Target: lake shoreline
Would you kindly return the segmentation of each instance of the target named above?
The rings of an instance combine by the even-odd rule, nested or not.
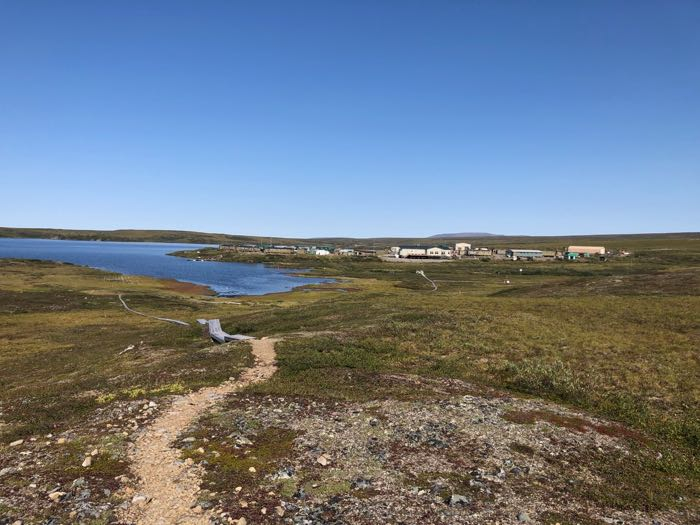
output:
[[[67,264],[73,264],[123,275],[143,276],[160,280],[173,290],[200,295],[227,297],[256,296],[287,292],[312,284],[321,284],[332,280],[309,275],[297,268],[292,272],[262,264],[230,263],[226,265],[213,265],[208,261],[191,262],[193,257],[171,256],[186,249],[195,255],[197,250],[209,246],[187,244],[69,241],[43,239],[0,239],[0,259],[19,259],[49,261]]]
[[[310,286],[321,286],[325,284],[337,284],[341,280],[326,276],[319,273],[314,273],[315,268],[295,267],[283,268],[273,263],[276,262],[271,260],[249,261],[234,261],[222,260],[206,256],[195,259],[191,251],[185,250],[166,254],[169,256],[184,258],[193,261],[197,260],[202,261],[218,263],[254,265],[261,265],[267,268],[281,271],[286,275],[297,278],[314,279],[323,279],[323,282],[307,283],[301,283],[289,290],[277,292],[272,292],[262,295],[268,295],[278,293],[284,293],[288,291],[297,291]],[[224,295],[224,297],[242,297],[239,295]]]

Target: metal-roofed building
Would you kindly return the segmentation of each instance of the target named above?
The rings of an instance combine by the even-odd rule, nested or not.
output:
[[[527,259],[530,260],[543,257],[543,253],[541,250],[529,249],[507,249],[506,252],[506,256],[515,260]]]

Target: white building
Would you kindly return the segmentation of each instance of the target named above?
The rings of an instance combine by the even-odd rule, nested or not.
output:
[[[447,246],[434,245],[425,247],[421,246],[408,246],[392,247],[391,252],[396,256],[402,258],[448,258],[452,256],[453,252],[451,248]]]
[[[427,249],[426,254],[428,257],[439,258],[448,258],[452,256],[453,252],[449,247],[439,246],[435,246]]]
[[[419,246],[400,246],[398,253],[399,257],[403,258],[414,257],[426,257],[426,248]]]

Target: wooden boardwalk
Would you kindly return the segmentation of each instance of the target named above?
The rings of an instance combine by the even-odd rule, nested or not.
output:
[[[253,339],[253,337],[238,334],[232,335],[222,330],[219,318],[206,321],[208,329],[209,335],[215,342],[220,343]],[[198,320],[200,323],[205,320]]]
[[[157,320],[179,325],[184,326],[190,326],[190,324],[184,321],[173,319],[168,318],[164,318],[153,316],[134,310],[128,306],[122,297],[122,294],[118,294],[118,297],[124,308],[128,311],[137,315]]]

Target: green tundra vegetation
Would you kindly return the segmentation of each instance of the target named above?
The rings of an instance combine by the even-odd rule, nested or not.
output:
[[[395,373],[466,380],[475,387],[552,400],[625,425],[644,436],[643,444],[659,461],[640,460],[630,469],[598,469],[611,485],[631,488],[599,495],[615,499],[609,504],[645,508],[675,504],[679,495],[697,501],[700,490],[700,243],[696,235],[617,239],[618,246],[633,251],[633,256],[606,261],[552,262],[480,261],[397,263],[371,258],[250,255],[201,249],[199,255],[222,261],[260,262],[294,270],[306,267],[311,275],[336,277],[336,283],[306,286],[292,292],[234,299],[207,296],[201,289],[146,278],[122,276],[65,264],[20,260],[0,261],[0,437],[3,443],[41,433],[56,432],[88,420],[94,412],[120,400],[143,397],[151,399],[214,384],[236,375],[252,361],[245,343],[213,347],[193,320],[218,317],[227,332],[263,336],[319,331],[317,336],[287,339],[277,345],[279,369],[270,381],[250,387],[251,393],[353,401],[411,397],[419,394],[384,379]],[[134,310],[189,321],[191,329],[162,323],[126,312],[116,298],[119,292]],[[643,497],[633,487],[644,487],[669,497]],[[418,268],[437,283],[437,290],[415,272]],[[673,490],[661,490],[673,482]]]
[[[290,339],[278,345],[279,372],[269,381],[251,388],[255,393],[329,399],[366,401],[388,397],[414,397],[420,393],[398,387],[385,379],[388,374],[401,373],[462,379],[478,385],[551,400],[624,424],[645,434],[648,453],[625,463],[601,462],[590,467],[606,479],[596,497],[608,505],[648,509],[673,504],[679,492],[678,477],[687,495],[700,495],[700,352],[700,241],[692,237],[663,240],[621,239],[610,247],[635,251],[632,256],[605,261],[553,262],[529,262],[466,260],[450,262],[386,262],[371,258],[291,256],[224,252],[215,249],[200,251],[199,256],[226,261],[263,262],[284,268],[313,268],[312,275],[338,277],[336,285],[308,287],[307,293],[338,288],[340,293],[325,292],[317,300],[294,303],[305,292],[280,295],[278,310],[259,310],[229,317],[225,322],[253,334],[328,331],[334,332],[310,339]],[[421,268],[438,286],[437,291],[415,271]]]
[[[322,396],[372,396],[373,388],[339,388],[345,368],[371,373],[400,372],[451,377],[561,401],[634,426],[691,447],[700,447],[700,373],[698,347],[700,313],[700,240],[687,239],[666,250],[662,242],[632,256],[609,261],[559,262],[468,261],[395,263],[366,258],[253,255],[201,250],[199,256],[234,261],[264,261],[279,267],[311,267],[313,275],[337,277],[340,281],[332,286],[313,286],[304,291],[280,296],[280,306],[311,290],[329,290],[317,300],[275,310],[256,310],[227,318],[226,322],[254,334],[282,333],[298,330],[336,330],[339,335],[282,343],[281,372],[258,390],[283,393],[302,392]],[[437,291],[414,271],[421,269],[439,285]]]
[[[125,311],[116,295],[121,292],[130,306],[144,312],[168,312],[189,320],[193,313],[216,312],[204,295],[196,304],[178,290],[183,288],[174,282],[123,276],[68,264],[21,260],[1,260],[0,268],[0,430],[6,440],[53,431],[89,415],[94,408],[114,399],[183,392],[206,385],[217,384],[250,363],[250,355],[237,353],[213,353],[199,331],[194,329],[175,329],[174,325],[154,321]],[[134,349],[123,351],[132,344]]]

